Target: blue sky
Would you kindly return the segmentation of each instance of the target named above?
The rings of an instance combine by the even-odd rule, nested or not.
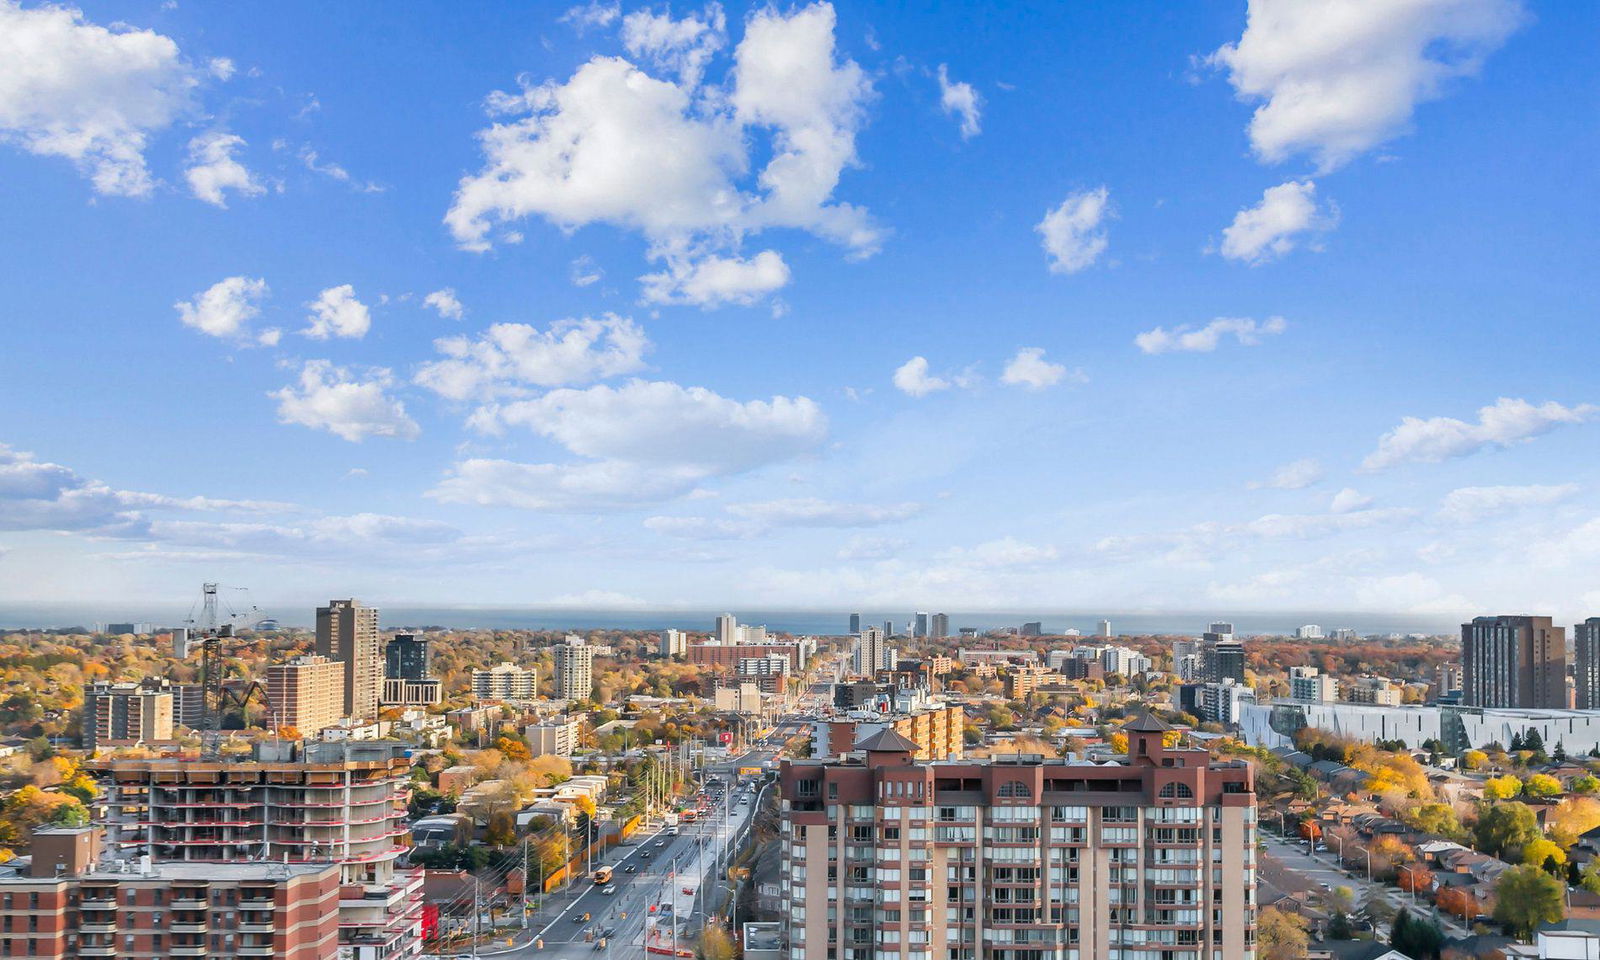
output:
[[[0,57],[0,295],[0,601],[187,598],[202,578],[247,585],[270,602],[355,594],[377,602],[817,608],[1348,610],[1460,615],[1510,609],[1574,616],[1600,612],[1592,571],[1600,535],[1595,388],[1596,9],[1481,0],[1026,7],[466,5],[290,4],[86,3],[79,9],[0,0],[0,31],[18,55]]]

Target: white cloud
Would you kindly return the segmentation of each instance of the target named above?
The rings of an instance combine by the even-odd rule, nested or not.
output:
[[[1586,403],[1568,407],[1552,401],[1536,406],[1522,399],[1499,398],[1493,405],[1480,408],[1476,423],[1448,417],[1420,418],[1404,417],[1401,424],[1381,437],[1375,450],[1364,459],[1362,470],[1377,471],[1410,462],[1438,462],[1471,454],[1486,448],[1501,448],[1530,440],[1562,425],[1585,423],[1600,414],[1600,407]]]
[[[395,383],[389,370],[380,368],[369,371],[365,380],[325,360],[309,360],[302,367],[297,386],[292,384],[268,395],[278,401],[278,418],[281,423],[302,425],[314,429],[326,430],[348,441],[359,442],[370,436],[415,440],[421,429],[406,413],[404,404],[386,393]]]
[[[893,557],[909,546],[909,541],[898,538],[863,535],[858,535],[851,538],[837,553],[837,558],[841,560],[883,560]]]
[[[184,173],[191,190],[196,198],[220,208],[227,208],[225,192],[231,190],[246,198],[265,194],[265,188],[244,165],[234,158],[234,151],[245,146],[246,142],[239,136],[221,131],[213,131],[193,138],[188,145],[188,164]]]
[[[1347,531],[1394,525],[1413,519],[1418,511],[1407,508],[1384,508],[1380,509],[1356,509],[1341,513],[1289,515],[1283,514],[1268,514],[1244,525],[1236,531],[1255,537],[1268,540],[1285,539],[1305,540],[1322,538]]]
[[[1135,335],[1135,345],[1145,354],[1158,354],[1174,352],[1213,352],[1225,337],[1231,334],[1242,346],[1257,346],[1264,336],[1281,334],[1286,328],[1286,321],[1281,317],[1274,316],[1260,322],[1247,318],[1218,318],[1203,327],[1178,326],[1170,330],[1160,327]]]
[[[485,408],[473,420],[480,428],[497,430],[518,425],[558,443],[583,461],[571,464],[470,460],[460,464],[430,495],[449,501],[550,510],[620,509],[691,495],[705,479],[741,473],[800,456],[822,443],[828,426],[820,407],[806,397],[775,397],[768,401],[737,402],[700,387],[686,388],[674,383],[635,380],[623,385],[554,390],[539,397]]]
[[[1373,501],[1371,497],[1363,494],[1353,488],[1345,487],[1336,493],[1331,500],[1329,510],[1333,513],[1340,514],[1363,510],[1371,505]]]
[[[1279,466],[1268,479],[1261,481],[1251,481],[1247,486],[1251,489],[1267,488],[1289,490],[1302,489],[1319,481],[1324,475],[1324,470],[1320,462],[1313,458],[1304,458]]]
[[[1470,523],[1498,514],[1505,513],[1527,506],[1542,506],[1561,502],[1576,494],[1579,488],[1574,484],[1552,485],[1492,486],[1458,488],[1448,493],[1443,499],[1437,515],[1442,520],[1454,523]]]
[[[173,40],[155,32],[118,25],[112,30],[86,21],[80,10],[64,6],[39,6],[27,9],[14,0],[0,0],[0,36],[5,44],[0,59],[0,138],[36,155],[61,157],[72,161],[102,195],[146,196],[154,187],[144,156],[150,135],[163,130],[191,107],[191,92],[198,82]]]
[[[475,339],[462,336],[437,339],[434,347],[447,358],[423,364],[414,381],[451,400],[483,399],[524,393],[526,387],[570,386],[643,370],[643,356],[652,347],[643,330],[630,319],[607,314],[599,318],[567,319],[555,322],[545,332],[525,323],[504,323],[491,326]]]
[[[573,260],[570,265],[569,278],[573,285],[581,288],[590,286],[602,279],[604,275],[603,269],[588,255],[583,255]]]
[[[970,548],[952,547],[936,555],[935,559],[967,566],[983,568],[1009,568],[1037,566],[1055,561],[1060,557],[1055,546],[1031,544],[1008,536],[981,543]]]
[[[1265,190],[1260,204],[1239,210],[1230,226],[1224,229],[1219,251],[1224,258],[1257,266],[1279,259],[1293,250],[1300,235],[1327,232],[1338,224],[1338,210],[1330,203],[1320,210],[1316,202],[1314,182],[1307,180],[1287,182]]]
[[[896,369],[893,375],[893,384],[903,392],[914,397],[920,397],[950,388],[953,384],[947,379],[929,375],[929,364],[925,357],[915,356]]]
[[[641,276],[644,303],[691,304],[708,309],[731,303],[750,305],[788,284],[791,270],[776,251],[766,250],[749,259],[708,255],[692,263],[673,257],[666,271]]]
[[[971,84],[964,82],[950,82],[946,64],[940,64],[938,68],[938,79],[941,95],[941,105],[946,115],[958,116],[960,120],[960,132],[963,139],[969,139],[981,132],[981,116],[982,98]]]
[[[818,498],[794,498],[728,505],[727,510],[737,516],[774,526],[823,527],[869,527],[901,522],[922,513],[923,505],[911,502],[885,505],[822,500]]]
[[[710,60],[726,43],[726,26],[724,12],[720,4],[714,2],[707,5],[703,13],[674,20],[669,13],[656,14],[646,10],[639,10],[623,17],[621,36],[625,49],[633,56],[678,73],[682,85],[691,89],[698,85]]]
[[[564,82],[552,81],[511,94],[495,93],[487,102],[494,113],[522,115],[479,132],[486,163],[479,173],[464,177],[444,221],[461,247],[488,250],[496,227],[508,230],[523,217],[539,216],[566,230],[601,222],[644,234],[651,259],[667,262],[666,276],[692,275],[708,255],[733,251],[744,235],[776,226],[802,229],[845,246],[854,256],[875,253],[882,236],[862,209],[831,199],[843,170],[856,162],[855,139],[872,86],[853,61],[835,62],[833,8],[823,2],[784,14],[769,8],[752,13],[735,53],[729,89],[699,88],[699,73],[715,44],[720,11],[676,21],[641,14],[624,30],[637,53],[686,71],[679,82],[655,78],[624,58],[596,56]],[[774,286],[777,253],[763,261],[762,288]],[[751,152],[771,155],[760,171],[751,171]]]
[[[225,82],[231,79],[236,71],[236,65],[232,59],[224,57],[210,58],[207,64],[207,71],[216,79]]]
[[[423,301],[424,305],[434,309],[441,318],[459,320],[463,318],[465,311],[453,288],[442,288],[426,295]]]
[[[697,517],[651,516],[642,523],[645,527],[661,535],[693,540],[743,540],[757,538],[769,529],[763,524],[755,522]]]
[[[183,324],[214,337],[244,341],[251,339],[251,324],[260,314],[260,301],[268,295],[269,289],[264,279],[236,276],[227,278],[198,293],[190,301],[180,301],[174,304]],[[276,338],[265,335],[262,342],[271,341],[268,345],[275,344]]]
[[[624,609],[635,610],[648,608],[652,605],[645,599],[615,591],[589,589],[583,591],[559,595],[535,604],[535,606],[587,610],[615,610]]]
[[[1044,360],[1043,348],[1030,347],[1019,349],[1007,364],[1001,375],[1001,382],[1008,385],[1021,386],[1036,390],[1053,386],[1069,376],[1067,367]],[[1073,371],[1071,376],[1080,382],[1086,379],[1081,371]]]
[[[1057,207],[1049,211],[1035,229],[1041,234],[1043,247],[1050,260],[1050,272],[1074,274],[1092,265],[1107,248],[1109,241],[1103,224],[1117,216],[1110,202],[1108,187],[1103,186],[1071,194]]]
[[[559,20],[572,25],[581,35],[587,28],[601,28],[609,26],[620,16],[620,2],[601,2],[601,0],[592,0],[588,4],[570,7]]]
[[[344,284],[323,290],[315,301],[307,305],[312,312],[308,317],[310,324],[302,333],[312,339],[322,340],[332,337],[355,339],[363,338],[370,328],[371,318],[367,306],[357,299],[352,285]]]
[[[306,169],[347,185],[358,192],[367,193],[382,193],[386,188],[374,182],[364,182],[356,180],[343,166],[334,162],[322,163],[318,152],[309,146],[304,146],[299,155]]]
[[[1276,163],[1298,154],[1310,154],[1325,171],[1334,168],[1404,131],[1418,104],[1444,96],[1449,80],[1477,73],[1485,58],[1502,44],[1523,19],[1521,2],[1512,0],[1251,0],[1246,29],[1238,42],[1220,47],[1207,62],[1228,71],[1229,80],[1241,100],[1261,103],[1249,126],[1251,144],[1261,161]]]

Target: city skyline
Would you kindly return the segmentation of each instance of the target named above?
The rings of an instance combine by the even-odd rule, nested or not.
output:
[[[754,609],[1036,610],[1281,612],[1324,611],[1464,619],[1518,609],[1574,625],[1600,610],[1588,573],[1600,544],[1600,468],[1592,454],[1600,401],[1580,362],[1593,334],[1594,119],[1584,100],[1599,9],[1474,0],[1405,15],[1376,2],[1339,32],[1323,4],[925,11],[853,6],[420,5],[403,19],[376,5],[251,11],[149,2],[55,7],[0,0],[0,29],[40,56],[1,65],[0,107],[0,182],[8,217],[0,411],[0,606],[81,599],[147,604],[216,579],[274,598],[317,598],[330,582],[381,607],[454,603],[601,610]]]

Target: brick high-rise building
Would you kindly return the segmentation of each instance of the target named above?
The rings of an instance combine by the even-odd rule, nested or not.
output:
[[[101,861],[98,827],[36,830],[30,867],[0,866],[0,956],[64,960],[82,958],[256,957],[289,960],[326,960],[339,954],[340,889],[338,867],[331,863],[141,863],[136,860],[117,864]]]
[[[270,665],[267,669],[266,685],[275,725],[281,727],[293,727],[306,736],[313,736],[324,728],[337,725],[343,716],[345,664],[314,655],[296,657],[285,663]]]
[[[90,751],[109,742],[124,741],[160,741],[173,739],[174,705],[172,693],[157,686],[144,684],[95,682],[85,688],[82,727],[83,747]]]
[[[402,742],[381,741],[265,741],[257,744],[251,759],[223,762],[197,761],[191,757],[119,758],[88,763],[101,778],[106,794],[97,802],[112,858],[135,860],[146,854],[158,865],[178,864],[201,873],[241,864],[337,864],[340,888],[336,900],[339,954],[362,960],[392,960],[421,954],[422,874],[395,869],[396,860],[405,850],[409,763]]]
[[[1252,770],[1242,761],[1212,763],[1206,751],[1164,747],[1167,725],[1147,715],[1128,723],[1129,762],[1111,766],[1024,756],[980,762],[918,762],[915,743],[888,729],[859,744],[865,760],[784,762],[781,769],[781,875],[790,907],[786,921],[791,960],[1089,960],[1124,957],[1146,960],[1243,960],[1254,955],[1256,867],[1255,797]]]
[[[331,600],[328,605],[317,609],[315,654],[344,664],[343,715],[359,723],[377,719],[382,692],[385,663],[378,625],[378,610],[353,600]]]
[[[1534,616],[1483,616],[1462,625],[1463,675],[1462,704],[1469,706],[1504,708],[1566,708],[1566,641],[1564,628],[1554,626],[1550,617]]]

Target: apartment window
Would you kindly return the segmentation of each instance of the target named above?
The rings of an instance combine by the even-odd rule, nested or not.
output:
[[[153,890],[154,896],[154,903],[159,906],[164,904],[165,896],[165,891],[159,887]]]
[[[1174,781],[1163,786],[1160,790],[1158,796],[1164,798],[1192,799],[1194,794],[1191,788],[1185,783]]]
[[[999,798],[1018,799],[1027,799],[1032,797],[1031,790],[1027,784],[1019,780],[1009,780],[1001,785],[998,794]]]
[[[39,895],[37,892],[29,893],[29,909],[38,909],[39,905]]]

